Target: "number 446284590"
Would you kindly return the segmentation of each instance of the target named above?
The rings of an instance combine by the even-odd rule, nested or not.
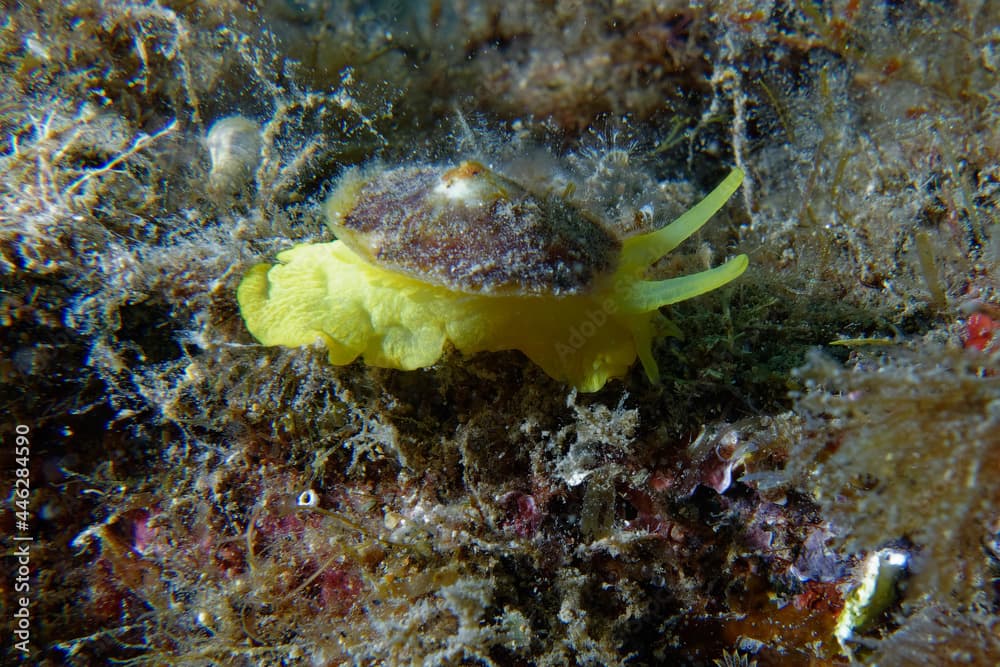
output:
[[[16,428],[15,454],[15,480],[14,489],[16,513],[16,518],[19,522],[28,520],[28,512],[30,489],[30,440],[28,436],[30,429],[25,425],[18,424]]]

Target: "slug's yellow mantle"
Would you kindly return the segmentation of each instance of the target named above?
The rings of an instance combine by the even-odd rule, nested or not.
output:
[[[713,192],[673,223],[657,231],[625,239],[612,272],[596,276],[583,293],[477,293],[460,291],[382,266],[363,258],[342,241],[297,246],[278,255],[279,264],[253,266],[238,288],[238,301],[249,331],[264,345],[303,346],[323,341],[332,364],[348,364],[360,356],[370,365],[407,370],[433,365],[450,344],[463,353],[519,349],[553,378],[572,384],[581,391],[598,391],[609,379],[623,376],[638,356],[650,380],[658,380],[658,370],[651,352],[652,338],[670,323],[657,312],[659,307],[688,299],[721,286],[738,277],[749,263],[743,254],[714,269],[661,281],[643,280],[647,268],[700,228],[738,188],[744,174],[735,169]]]

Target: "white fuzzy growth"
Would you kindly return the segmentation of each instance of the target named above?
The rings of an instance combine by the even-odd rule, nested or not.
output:
[[[461,178],[449,180],[440,179],[434,190],[435,193],[448,199],[455,200],[461,200],[467,203],[475,203],[480,199],[479,194],[480,188],[475,188],[471,178]]]
[[[440,199],[470,207],[477,207],[507,196],[507,193],[494,174],[486,167],[477,163],[467,163],[443,174],[434,187],[433,194]]]

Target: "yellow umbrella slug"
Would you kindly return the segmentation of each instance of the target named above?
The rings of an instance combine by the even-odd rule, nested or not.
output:
[[[445,167],[431,165],[346,172],[325,208],[336,242],[298,245],[277,255],[278,264],[253,266],[238,288],[238,301],[249,332],[264,345],[301,346],[323,341],[332,364],[348,364],[360,356],[369,365],[407,370],[430,366],[439,360],[449,344],[462,353],[518,349],[551,376],[584,391],[597,391],[611,378],[622,377],[638,357],[652,382],[659,378],[651,347],[653,337],[669,324],[657,309],[720,287],[741,275],[749,261],[741,254],[718,267],[690,275],[655,281],[643,278],[648,268],[704,225],[738,188],[744,174],[735,168],[708,196],[672,223],[656,231],[619,240],[598,221],[558,196],[538,196],[476,161]]]

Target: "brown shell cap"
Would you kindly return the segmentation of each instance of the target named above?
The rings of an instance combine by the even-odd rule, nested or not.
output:
[[[612,271],[621,245],[607,230],[559,197],[536,197],[516,183],[497,174],[478,162],[466,161],[456,167],[420,166],[346,174],[326,205],[330,226],[338,237],[354,251],[376,265],[469,294],[566,295],[586,292],[596,278]]]

